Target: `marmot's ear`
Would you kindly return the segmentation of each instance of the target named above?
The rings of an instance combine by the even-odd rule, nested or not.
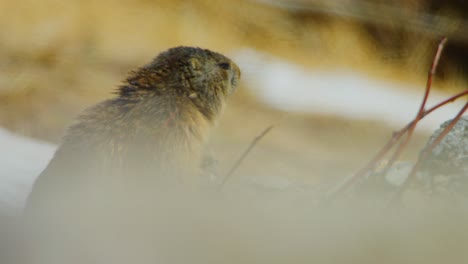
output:
[[[196,58],[190,58],[189,61],[189,63],[192,69],[197,70],[199,70],[201,68],[201,64],[199,60]]]

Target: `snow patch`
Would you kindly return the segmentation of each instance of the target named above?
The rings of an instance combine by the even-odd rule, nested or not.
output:
[[[0,171],[0,208],[14,211],[21,210],[32,186],[36,178],[47,165],[54,153],[56,146],[52,144],[21,136],[16,135],[4,129],[0,128],[0,156],[1,160]]]
[[[396,128],[401,128],[414,118],[420,106],[424,91],[425,83],[422,83],[420,87],[410,87],[410,85],[401,85],[373,78],[349,69],[342,69],[331,71],[325,71],[309,70],[289,62],[252,50],[242,50],[233,56],[242,69],[242,78],[250,87],[254,89],[263,101],[281,110],[334,115],[354,119],[381,120]],[[432,131],[445,121],[453,117],[463,105],[460,101],[445,106],[432,113],[418,124],[418,128]],[[431,106],[451,96],[432,89],[427,106]]]

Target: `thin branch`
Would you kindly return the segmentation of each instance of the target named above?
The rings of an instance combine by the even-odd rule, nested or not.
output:
[[[437,109],[444,105],[452,102],[463,96],[468,95],[468,90],[466,90],[464,91],[459,93],[437,104],[429,109],[425,111],[423,117],[424,117],[432,112]]]
[[[456,116],[444,129],[436,138],[435,140],[422,151],[416,163],[413,167],[406,180],[400,188],[396,194],[395,200],[396,198],[399,202],[400,197],[414,178],[422,163],[426,160],[428,156],[433,150],[445,137],[455,125],[464,113],[468,108],[468,101],[461,110],[460,110]]]
[[[430,91],[432,87],[433,78],[435,74],[442,52],[447,41],[447,37],[443,37],[440,41],[429,72],[428,75],[426,87],[422,103],[415,119],[411,124],[408,130],[406,137],[400,144],[394,153],[391,157],[383,170],[383,175],[386,175],[388,171],[396,160],[398,159],[405,148],[411,139],[412,136],[417,124],[422,118],[424,116],[425,108]]]
[[[354,183],[354,181],[361,177],[368,171],[374,168],[375,164],[383,158],[383,157],[391,148],[408,130],[415,121],[415,119],[409,123],[402,129],[398,132],[394,133],[392,137],[378,153],[361,169],[355,174],[339,186],[329,193],[328,197],[331,199],[333,198],[341,192],[342,192]],[[456,100],[461,97],[468,95],[468,90],[466,90],[440,102],[424,112],[421,118],[422,119],[429,114],[434,111],[443,106]]]
[[[328,194],[326,200],[333,200],[337,195],[351,186],[356,180],[360,178],[366,173],[374,168],[376,163],[380,161],[394,145],[406,132],[411,131],[407,137],[407,141],[408,141],[418,121],[420,120],[433,111],[444,105],[457,99],[462,96],[468,94],[467,90],[443,101],[426,111],[424,110],[428,95],[432,85],[432,80],[436,70],[442,51],[447,40],[447,38],[443,38],[440,42],[432,63],[429,73],[424,96],[421,106],[415,119],[408,124],[402,129],[394,134],[390,140],[385,145],[367,164],[356,173]],[[407,142],[399,145],[399,147],[396,152],[398,156],[394,154],[392,158],[394,160],[398,157],[400,152],[403,150],[407,143]],[[385,173],[390,166],[387,164],[388,168],[383,169]]]
[[[422,119],[426,116],[430,114],[430,113],[447,104],[450,103],[454,102],[456,100],[461,97],[468,95],[468,90],[464,90],[466,91],[461,92],[446,99],[433,106],[424,112],[422,117],[420,118]],[[397,136],[401,137],[401,134],[405,133],[408,130],[415,120],[414,120],[409,123],[401,130],[394,134]]]
[[[393,135],[393,136],[385,145],[367,164],[351,177],[347,179],[336,188],[329,192],[326,198],[326,202],[333,200],[337,196],[348,188],[358,179],[364,176],[366,173],[374,168],[376,163],[382,159],[385,155],[391,148],[401,137],[406,132],[409,127],[411,123],[403,129]]]
[[[249,153],[255,146],[273,127],[273,125],[272,125],[268,127],[261,133],[256,137],[253,140],[248,147],[239,158],[224,178],[221,184],[221,188],[222,187],[227,183],[231,176],[237,169]]]

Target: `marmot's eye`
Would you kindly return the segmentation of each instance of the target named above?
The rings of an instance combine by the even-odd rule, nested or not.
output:
[[[219,63],[218,66],[223,69],[225,70],[229,70],[230,68],[230,64],[228,63]]]

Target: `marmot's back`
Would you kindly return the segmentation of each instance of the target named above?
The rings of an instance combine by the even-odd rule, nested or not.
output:
[[[240,75],[239,68],[230,60],[221,54],[197,48],[177,47],[162,53],[149,64],[132,73],[118,92],[118,97],[101,103],[87,110],[69,130],[51,162],[38,178],[28,199],[27,210],[39,212],[45,208],[64,207],[73,210],[70,206],[91,195],[102,195],[107,191],[127,193],[131,197],[131,190],[141,192],[163,190],[166,184],[177,184],[188,178],[199,176],[203,149],[211,127],[224,107],[225,100],[234,90]]]

